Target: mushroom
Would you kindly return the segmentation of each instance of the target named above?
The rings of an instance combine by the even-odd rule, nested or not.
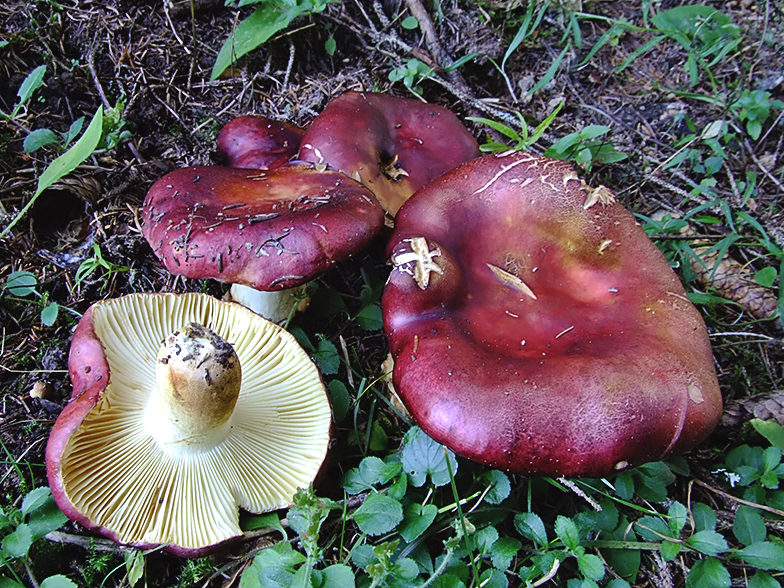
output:
[[[384,212],[367,189],[339,172],[310,164],[297,163],[266,171],[229,168],[216,166],[183,168],[166,175],[151,186],[143,206],[143,234],[169,271],[191,278],[213,278],[223,282],[244,284],[258,290],[270,291],[291,288],[305,283],[365,246],[382,229]]]
[[[424,187],[400,209],[388,250],[394,265],[382,301],[386,334],[395,361],[393,378],[397,391],[419,425],[432,437],[463,456],[508,471],[526,474],[600,476],[688,450],[706,437],[720,418],[722,403],[705,324],[662,254],[607,187],[590,188],[567,163],[521,152],[487,156],[463,164]]]
[[[394,217],[400,207],[415,191],[435,178],[459,164],[480,155],[477,142],[452,112],[445,108],[411,99],[398,98],[376,93],[347,92],[331,101],[314,120],[303,136],[299,154],[301,160],[328,164],[343,171],[371,189],[387,212]]]
[[[218,149],[230,167],[264,169],[271,169],[279,167],[290,161],[298,152],[304,130],[296,126],[257,115],[245,115],[233,119],[222,128],[217,138]]]
[[[73,336],[68,368],[73,385],[72,399],[55,422],[46,450],[47,472],[54,499],[68,517],[121,543],[138,546],[165,545],[168,550],[184,556],[200,556],[241,534],[238,508],[258,513],[290,506],[295,491],[312,483],[325,457],[330,438],[331,410],[317,367],[289,333],[237,304],[222,302],[203,294],[134,294],[93,304],[81,319]]]

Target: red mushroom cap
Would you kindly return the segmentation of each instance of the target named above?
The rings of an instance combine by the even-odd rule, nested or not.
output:
[[[274,169],[287,163],[297,154],[304,130],[294,125],[269,119],[263,116],[248,115],[235,118],[224,126],[218,135],[217,140],[218,149],[230,167],[261,169]]]
[[[722,403],[706,327],[665,258],[606,187],[589,188],[567,163],[520,152],[504,156],[487,156],[461,165],[419,191],[400,211],[388,249],[395,265],[383,296],[384,325],[395,362],[393,379],[399,394],[421,427],[432,437],[465,457],[506,470],[526,474],[599,476],[689,449],[709,434],[721,415]]]
[[[445,108],[411,99],[396,98],[384,94],[348,92],[332,100],[306,131],[300,147],[299,158],[305,161],[329,164],[361,182],[372,190],[387,212],[394,216],[401,205],[418,189],[459,164],[480,155],[476,141],[454,114]]]
[[[279,290],[303,284],[365,246],[383,227],[384,212],[367,189],[339,172],[307,164],[293,164],[269,171],[247,170],[215,166],[183,168],[168,174],[156,182],[148,193],[143,206],[143,234],[169,271],[191,278],[212,278],[226,282],[244,284],[260,290]]]

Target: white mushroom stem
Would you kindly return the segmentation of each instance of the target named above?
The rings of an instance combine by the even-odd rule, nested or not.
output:
[[[270,321],[280,325],[286,322],[293,312],[306,310],[309,301],[306,294],[306,284],[288,289],[276,291],[261,291],[242,284],[232,284],[226,299],[242,305]]]
[[[157,394],[154,394],[148,407],[152,423],[150,433],[163,449],[178,452],[192,449],[202,451],[218,445],[226,438],[231,428],[231,419],[240,390],[241,378],[241,369],[238,357],[231,344],[207,327],[196,323],[191,323],[165,339],[158,353],[156,366]]]

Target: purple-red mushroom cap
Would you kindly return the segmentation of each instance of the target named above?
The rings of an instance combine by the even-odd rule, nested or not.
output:
[[[437,179],[415,194],[400,210],[388,250],[394,266],[383,296],[384,327],[395,362],[393,378],[397,391],[419,425],[435,439],[465,457],[508,471],[526,474],[599,476],[685,451],[706,437],[720,418],[722,402],[706,327],[663,255],[606,187],[588,187],[567,163],[520,152],[474,159]]]
[[[121,543],[142,547],[161,546],[182,556],[200,556],[241,535],[239,509],[260,513],[289,506],[296,490],[313,482],[324,460],[330,440],[331,408],[316,366],[289,333],[237,304],[222,302],[203,294],[135,294],[96,303],[83,315],[73,337],[68,367],[73,385],[73,396],[53,427],[46,450],[47,472],[54,499],[68,517]]]
[[[298,152],[304,130],[296,126],[257,115],[245,115],[233,119],[222,128],[217,138],[218,149],[222,156],[230,167],[264,169],[273,169],[288,163]]]
[[[167,174],[151,187],[143,204],[143,234],[169,271],[191,278],[212,278],[229,283],[240,283],[259,290],[282,290],[303,284],[364,247],[383,228],[384,212],[368,189],[340,172],[311,164],[297,163],[266,171],[212,166],[183,168]]]
[[[347,92],[331,101],[313,121],[303,136],[299,153],[299,159],[328,165],[340,169],[372,190],[386,211],[393,217],[404,202],[417,190],[438,176],[460,164],[480,155],[476,140],[452,112],[443,107],[411,99],[399,98],[377,93]]]

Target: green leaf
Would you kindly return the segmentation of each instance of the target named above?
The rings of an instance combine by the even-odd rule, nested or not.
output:
[[[398,530],[400,534],[407,543],[410,543],[419,537],[428,529],[435,519],[438,513],[438,508],[432,504],[423,505],[416,503],[412,503],[403,508],[404,518]]]
[[[299,6],[289,11],[285,11],[273,3],[265,3],[239,24],[235,30],[224,43],[220,50],[213,67],[210,79],[215,80],[236,60],[263,44],[278,32],[289,26],[293,19],[306,11],[306,6]]]
[[[660,552],[661,556],[664,561],[672,561],[681,551],[681,543],[672,541],[662,540],[660,548]]]
[[[507,537],[501,537],[493,544],[491,552],[491,561],[493,566],[500,570],[505,570],[509,569],[510,565],[522,546],[521,542],[515,538]]]
[[[731,584],[731,578],[729,573],[721,562],[714,558],[705,558],[695,562],[691,569],[686,580],[686,588],[730,588]]]
[[[474,535],[474,543],[481,555],[486,556],[490,554],[493,545],[499,538],[499,533],[494,527],[490,526],[479,529]]]
[[[554,529],[558,537],[563,543],[568,550],[573,551],[579,546],[579,533],[576,524],[570,519],[564,516],[560,515],[555,520]]]
[[[411,427],[404,437],[401,453],[401,459],[404,469],[409,476],[411,483],[416,487],[421,487],[429,476],[434,486],[442,486],[450,482],[449,465],[453,474],[456,474],[458,466],[454,454],[446,449],[428,436],[419,427]]]
[[[490,504],[495,505],[499,504],[509,496],[511,491],[511,484],[507,475],[499,470],[491,470],[482,475],[482,481],[491,485],[490,489],[485,496],[485,501]]]
[[[49,145],[56,144],[59,142],[57,135],[49,129],[37,129],[31,132],[23,141],[23,149],[27,154],[32,153],[41,148]]]
[[[677,536],[685,526],[688,516],[688,511],[682,503],[678,502],[674,502],[670,507],[668,513],[668,524],[671,529]]]
[[[133,588],[144,575],[145,563],[144,552],[136,548],[135,550],[125,553],[125,564],[127,575],[129,585]]]
[[[502,571],[491,568],[484,571],[480,576],[480,580],[479,585],[483,588],[507,588],[509,584],[505,575]]]
[[[691,547],[704,554],[714,556],[727,551],[729,548],[724,537],[715,531],[709,530],[705,530],[696,533],[687,539],[685,543]]]
[[[287,534],[281,522],[280,517],[277,513],[273,512],[274,513],[268,513],[256,515],[249,515],[241,518],[241,527],[244,531],[248,531],[264,529],[273,529],[280,532],[285,541],[287,538]]]
[[[41,193],[64,176],[71,172],[94,152],[101,138],[102,133],[103,107],[99,106],[88,128],[79,140],[67,151],[52,162],[44,171],[39,178],[36,191],[31,199],[19,212],[0,234],[0,238],[4,237],[27,212]]]
[[[261,551],[254,559],[253,563],[243,572],[240,583],[241,588],[290,588],[294,579],[294,572],[295,566],[304,562],[307,558],[300,553],[293,550],[289,542],[283,541]]]
[[[695,523],[695,531],[710,530],[714,530],[717,523],[717,519],[714,509],[703,503],[696,503],[692,505],[692,513]]]
[[[780,583],[774,578],[765,572],[759,571],[750,578],[747,585],[747,588],[781,588]]]
[[[602,554],[611,569],[625,579],[635,582],[641,563],[641,550],[619,549],[603,549]],[[633,527],[630,527],[626,516],[620,516],[618,524],[615,530],[605,535],[609,539],[623,541],[637,541],[637,535]]]
[[[51,495],[48,488],[42,488],[47,491],[42,500],[36,499],[35,504],[28,512],[28,525],[34,541],[61,527],[69,519],[60,510]]]
[[[326,53],[330,56],[334,56],[336,49],[336,41],[332,36],[326,40],[324,45]]]
[[[614,73],[620,73],[632,63],[640,56],[650,51],[666,37],[665,35],[659,35],[651,39],[630,54],[616,69]]]
[[[406,493],[408,482],[408,475],[402,474],[397,477],[387,490],[387,494],[388,496],[397,500],[402,500]]]
[[[539,546],[543,548],[547,546],[548,542],[547,536],[544,524],[541,518],[536,514],[532,512],[516,513],[514,520],[515,527],[521,535],[529,539]]]
[[[336,374],[340,366],[340,356],[335,345],[326,339],[321,338],[318,343],[318,347],[311,355],[318,365],[322,373],[326,375],[332,375]]]
[[[664,537],[673,537],[676,535],[665,521],[658,517],[650,516],[646,516],[636,520],[636,527],[638,532],[645,540],[655,542],[660,541]]]
[[[584,554],[577,557],[577,561],[580,572],[588,579],[598,582],[604,578],[605,574],[605,567],[602,559],[595,555],[591,554]]]
[[[43,85],[43,79],[46,73],[47,67],[46,65],[42,65],[35,68],[25,79],[17,92],[18,102],[14,108],[11,115],[13,117],[17,115],[22,105],[24,105],[31,97],[34,92]]]
[[[14,296],[21,297],[25,297],[31,294],[37,294],[36,288],[37,284],[37,280],[34,274],[28,271],[13,271],[6,279],[4,289]]]
[[[49,488],[45,486],[31,490],[24,498],[21,507],[21,513],[25,516],[29,514],[33,511],[45,505],[49,501],[51,500],[51,492]]]
[[[25,557],[33,542],[33,536],[28,524],[21,523],[15,530],[4,537],[2,541],[2,550],[3,554],[11,558],[18,557]]]
[[[784,571],[784,546],[766,541],[751,544],[735,554],[748,564],[763,570],[780,571]]]
[[[355,581],[353,571],[349,566],[342,564],[335,564],[325,568],[322,572],[322,581],[318,588],[355,588]]]
[[[36,196],[42,192],[64,176],[71,172],[94,152],[101,138],[103,119],[103,106],[99,106],[87,129],[80,139],[66,152],[51,163],[44,171],[39,179]]]
[[[383,320],[381,307],[377,304],[371,304],[362,308],[356,316],[355,319],[361,328],[371,331],[383,329]]]
[[[775,447],[784,452],[784,427],[771,420],[766,421],[754,418],[750,421],[753,427]]]
[[[451,72],[459,68],[463,65],[482,55],[482,53],[471,53],[462,56],[443,69],[447,72]]]
[[[22,585],[8,578],[0,577],[0,588],[26,588]]]
[[[631,472],[627,471],[616,476],[613,485],[617,494],[621,499],[629,501],[634,497],[635,484]]]
[[[51,576],[42,581],[40,585],[41,588],[77,588],[77,585],[65,576],[63,575],[54,575],[56,576]]]
[[[355,566],[367,570],[369,566],[379,561],[374,552],[373,546],[365,543],[357,546],[352,550],[351,559]]]
[[[408,16],[410,17],[405,18],[401,23],[402,28],[409,30],[413,30],[419,27],[419,23],[416,17],[412,16]]]
[[[402,467],[399,462],[386,462],[375,456],[370,456],[363,459],[360,463],[358,467],[351,470],[347,473],[343,483],[345,490],[350,494],[357,494],[371,488],[376,485],[382,485],[388,482],[401,471]]]
[[[571,41],[566,44],[566,45],[560,54],[558,55],[542,78],[527,92],[528,95],[532,95],[545,86],[554,78],[563,59],[568,51],[571,47]]]
[[[404,582],[406,586],[411,584],[409,581],[415,579],[419,574],[419,567],[415,560],[410,558],[402,557],[397,559],[393,568],[393,573],[395,578]]]
[[[329,382],[328,387],[332,404],[334,419],[336,423],[340,423],[347,414],[351,404],[350,396],[347,388],[343,382],[336,379],[334,379]]]
[[[371,536],[377,536],[392,531],[403,519],[403,509],[400,502],[382,494],[372,493],[367,497],[363,503],[352,515],[360,531]]]
[[[767,529],[764,521],[758,512],[754,509],[745,505],[740,505],[736,512],[733,527],[733,532],[735,536],[743,545],[747,546],[759,542],[764,541],[767,535]]]
[[[70,126],[67,132],[62,134],[64,147],[66,147],[78,136],[82,129],[84,123],[85,117],[83,116],[75,120]]]
[[[45,326],[49,327],[53,326],[56,321],[59,314],[60,305],[54,302],[49,302],[43,309],[40,314],[41,323]]]

